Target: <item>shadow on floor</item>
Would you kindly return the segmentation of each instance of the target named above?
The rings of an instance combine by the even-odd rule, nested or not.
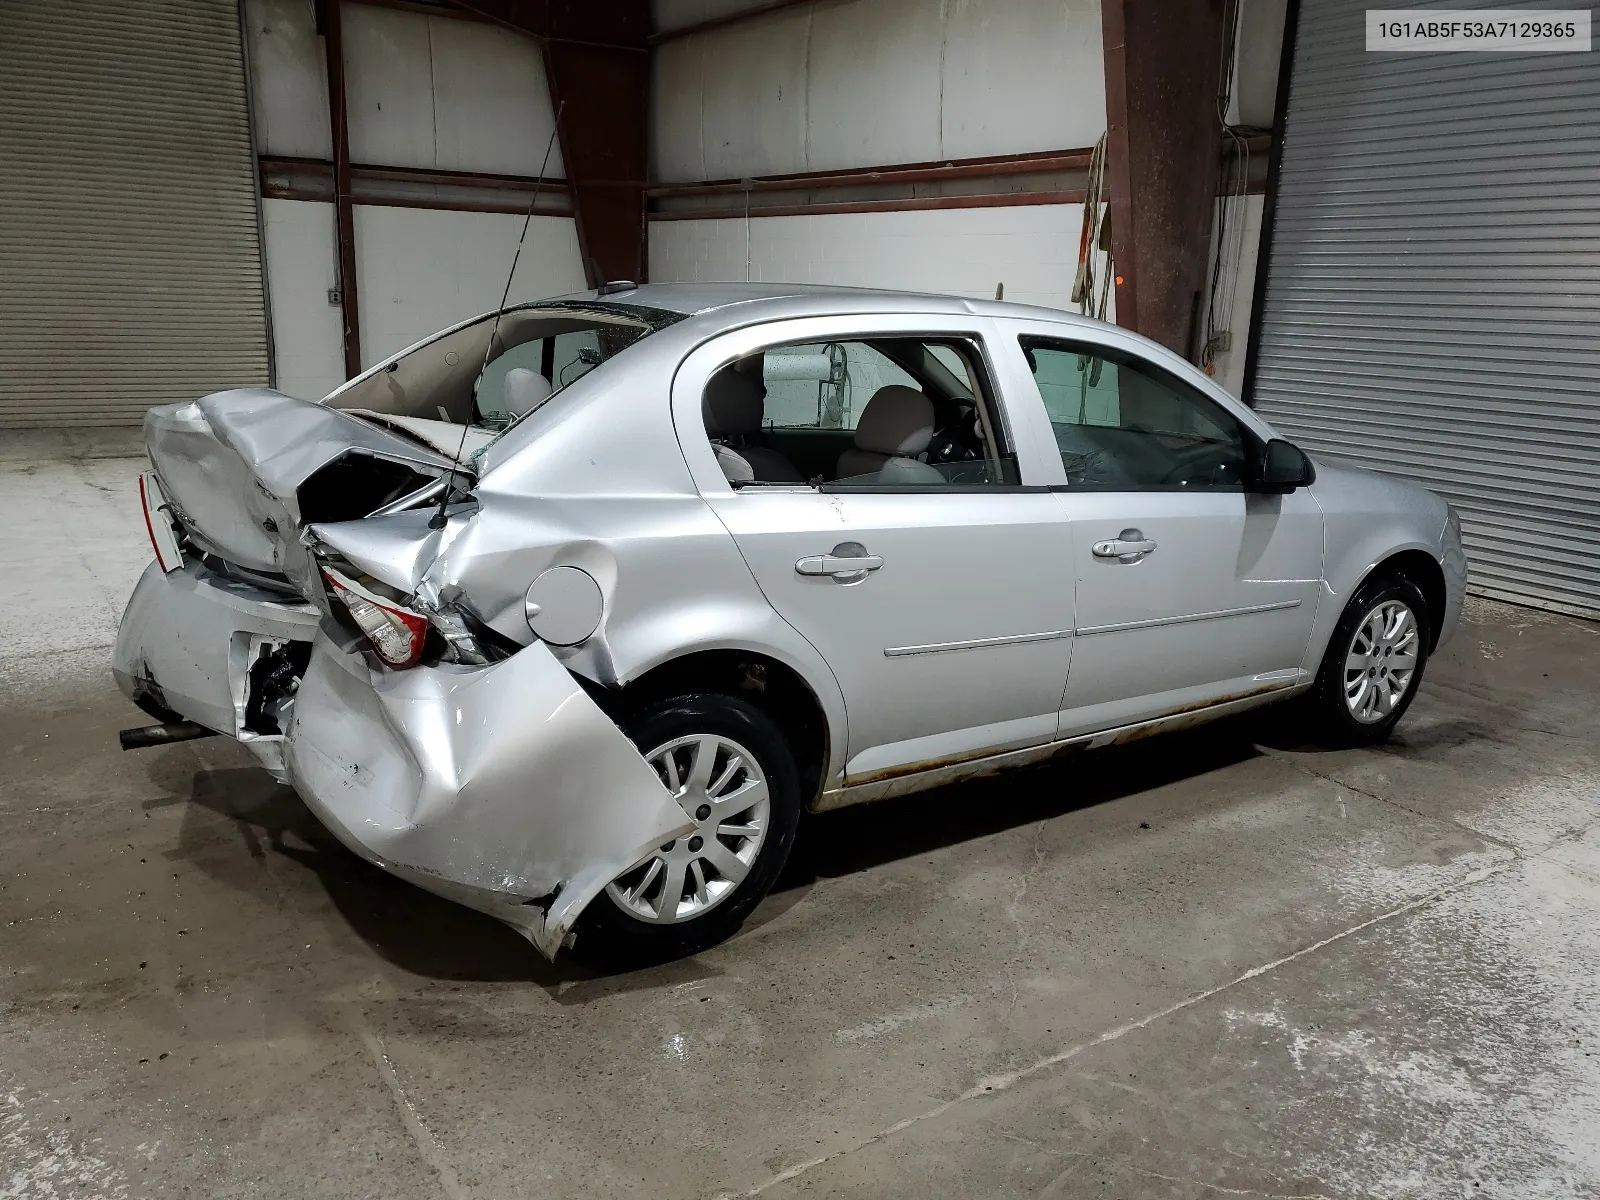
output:
[[[711,968],[694,958],[613,974],[567,956],[548,964],[506,925],[394,878],[344,848],[293,792],[252,767],[194,770],[193,760],[174,751],[153,772],[165,776],[171,798],[147,802],[150,807],[187,802],[196,809],[174,853],[229,886],[276,905],[282,883],[273,879],[272,859],[291,862],[311,871],[348,928],[396,968],[438,981],[532,982],[563,1003],[582,1003],[606,995],[706,978]],[[879,803],[810,816],[803,822],[791,857],[770,898],[757,909],[746,928],[767,923],[800,901],[818,880],[862,871],[1221,769],[1256,755],[1254,743],[1272,729],[1259,718],[1244,717],[1200,729],[1070,757],[1055,762]],[[198,815],[201,809],[222,817],[226,823]]]

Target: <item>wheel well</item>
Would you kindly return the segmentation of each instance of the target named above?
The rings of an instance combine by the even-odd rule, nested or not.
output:
[[[714,692],[735,696],[757,707],[774,721],[793,753],[800,778],[801,792],[809,807],[819,793],[829,754],[829,734],[826,716],[813,691],[799,674],[782,662],[759,653],[737,650],[714,650],[694,653],[663,663],[620,689],[606,689],[587,684],[588,692],[613,719],[623,720],[656,701],[695,692]]]
[[[1439,564],[1427,551],[1409,550],[1394,555],[1380,562],[1371,573],[1372,578],[1381,575],[1396,575],[1407,579],[1419,588],[1427,604],[1430,621],[1430,652],[1437,644],[1444,620],[1444,613],[1447,600],[1444,576]]]

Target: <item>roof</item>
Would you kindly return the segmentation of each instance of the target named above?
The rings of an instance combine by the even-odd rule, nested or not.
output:
[[[689,316],[708,314],[736,305],[750,305],[762,308],[781,307],[793,316],[798,308],[812,315],[869,311],[892,311],[903,308],[927,312],[970,313],[989,316],[1038,317],[1098,324],[1077,313],[1031,305],[942,294],[829,285],[770,282],[701,282],[648,284],[603,296],[594,291],[550,298],[554,301],[611,303],[664,310]]]

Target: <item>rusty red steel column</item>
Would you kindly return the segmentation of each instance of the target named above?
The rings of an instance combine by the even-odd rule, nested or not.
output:
[[[353,206],[340,0],[318,0],[316,12],[319,29],[324,41],[334,169],[335,221],[345,374],[348,380],[362,371]]]
[[[1225,0],[1102,0],[1102,19],[1107,105],[1108,153],[1107,180],[1111,212],[1117,322],[1192,358],[1214,213],[1216,178],[1222,140],[1217,101],[1225,11]]]
[[[454,7],[494,23],[529,34],[541,42],[553,107],[562,111],[559,140],[586,276],[591,286],[623,278],[643,283],[647,273],[645,223],[650,20],[647,0],[449,0]]]

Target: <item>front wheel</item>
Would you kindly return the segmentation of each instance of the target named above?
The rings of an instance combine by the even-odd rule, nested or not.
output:
[[[751,704],[731,696],[709,693],[678,697],[651,705],[626,725],[631,739],[696,823],[690,834],[658,847],[647,859],[619,875],[585,911],[574,947],[581,954],[614,963],[661,961],[693,954],[731,936],[775,882],[792,846],[801,808],[798,771],[786,740],[771,719]]]
[[[1332,746],[1350,747],[1377,743],[1388,736],[1414,699],[1426,666],[1430,624],[1426,600],[1416,586],[1405,578],[1390,576],[1368,580],[1358,590],[1342,614],[1327,649],[1307,705],[1316,738]]]

